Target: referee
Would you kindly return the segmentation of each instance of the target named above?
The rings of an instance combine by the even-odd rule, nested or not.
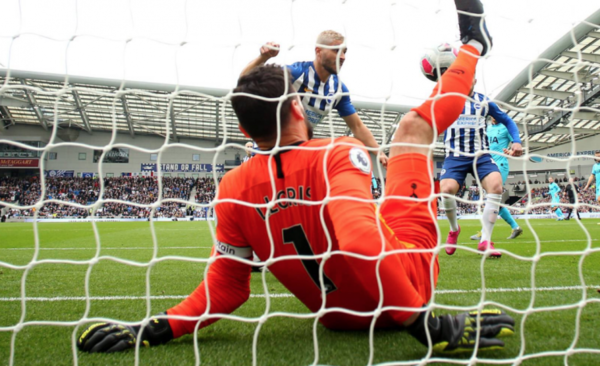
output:
[[[573,178],[569,178],[569,183],[565,190],[565,195],[569,197],[568,198],[570,204],[575,204],[576,202],[576,197],[577,197],[579,193],[579,189],[575,183]],[[568,209],[568,215],[566,219],[567,220],[569,220],[572,213],[574,209],[578,219],[581,220],[579,213],[576,208],[570,207]]]

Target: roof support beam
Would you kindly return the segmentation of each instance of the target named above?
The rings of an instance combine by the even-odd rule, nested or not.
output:
[[[0,106],[20,107],[23,108],[31,107],[31,105],[27,100],[23,100],[19,98],[16,98],[6,95],[2,96],[0,96]]]
[[[592,117],[595,121],[599,116],[594,112],[582,111],[572,112],[568,110],[558,110],[549,115],[549,121],[540,126],[529,126],[528,128],[529,134],[541,133],[549,130],[558,123],[562,122],[566,124],[570,118],[581,119],[586,119],[580,117]],[[593,101],[600,97],[600,85],[594,84],[590,90],[583,90],[582,96],[581,107],[586,107]],[[590,113],[594,113],[593,117]]]
[[[591,32],[587,34],[589,35],[588,36],[596,38],[599,38],[600,40],[600,32]]]
[[[537,116],[546,116],[552,110],[549,108],[540,108],[536,106],[532,107],[528,107],[527,105],[521,106],[518,105],[514,103],[509,103],[509,110],[521,113],[524,113]]]
[[[0,106],[0,114],[2,117],[3,121],[2,128],[6,128],[11,125],[15,125],[15,121],[11,114],[9,109],[3,106]]]
[[[175,141],[179,141],[179,138],[177,133],[176,124],[176,120],[174,111],[174,107],[173,103],[171,103],[169,109],[169,118],[171,126],[171,140]]]
[[[524,93],[532,94],[540,96],[547,97],[555,99],[560,99],[564,100],[573,95],[573,93],[569,92],[552,90],[548,89],[530,88],[521,88],[517,91]]]
[[[81,99],[77,90],[73,90],[72,93],[74,98],[75,104],[83,122],[84,126],[86,130],[89,134],[92,134],[92,131],[88,116],[82,104]]]
[[[125,117],[128,124],[129,132],[131,137],[134,138],[135,136],[135,132],[131,115],[127,102],[126,96],[122,94],[121,99],[123,109],[123,113]]]
[[[569,57],[575,59],[579,59],[579,55],[581,55],[581,59],[584,61],[587,61],[595,63],[600,63],[600,55],[588,53],[581,53],[569,51],[565,51],[561,53],[564,56]]]
[[[596,121],[600,120],[600,113],[595,112],[583,111],[578,111],[573,113],[573,117],[571,118],[577,119],[592,120],[596,120]]]
[[[569,127],[558,127],[550,130],[544,132],[550,134],[556,134],[560,135],[565,134],[588,134],[598,132],[600,131],[582,128],[573,128],[573,132]]]
[[[216,124],[215,122],[215,142],[217,146],[219,144],[220,134],[221,114],[220,105],[219,100],[215,100]]]
[[[28,89],[24,89],[26,96],[26,97],[32,108],[38,120],[42,127],[46,130],[48,130],[48,126],[46,121],[32,92]],[[27,85],[24,80],[20,80],[23,85],[27,86]]]
[[[567,80],[575,82],[586,83],[592,80],[594,76],[590,75],[587,71],[581,70],[576,73],[570,72],[566,72],[550,70],[541,70],[540,74],[561,79]]]

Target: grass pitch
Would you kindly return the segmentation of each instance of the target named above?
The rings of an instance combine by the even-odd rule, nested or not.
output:
[[[483,300],[503,307],[517,319],[517,334],[506,340],[506,348],[500,352],[479,354],[479,363],[503,361],[511,365],[516,357],[523,356],[523,365],[600,365],[600,227],[597,220],[589,219],[582,222],[589,233],[589,238],[577,221],[561,222],[545,220],[519,221],[526,232],[516,240],[501,239],[511,234],[508,226],[499,220],[494,233],[497,248],[509,251],[499,260],[485,259],[471,251],[460,248],[452,258],[443,253],[440,257],[441,270],[435,303],[441,306],[473,306]],[[81,319],[86,307],[84,286],[88,265],[76,263],[96,257],[96,243],[91,223],[47,223],[38,225],[40,249],[35,259],[33,224],[11,224],[0,224],[0,365],[8,365],[14,334],[14,365],[72,365],[76,354],[79,365],[133,365],[135,356],[133,351],[107,355],[90,355],[71,350],[74,325],[49,325],[42,322],[72,322]],[[127,321],[138,321],[146,315],[160,312],[178,303],[201,282],[204,267],[202,263],[173,259],[162,260],[152,268],[150,275],[152,301],[148,310],[145,298],[147,268],[129,265],[112,259],[100,259],[92,268],[89,284],[91,300],[89,317],[104,317]],[[198,333],[200,363],[208,365],[250,365],[252,361],[252,343],[259,317],[267,311],[260,272],[252,275],[252,298],[234,314],[255,321],[247,322],[222,320]],[[277,316],[268,319],[259,330],[256,356],[259,365],[309,365],[316,359],[313,332],[314,321]],[[149,222],[134,223],[97,223],[101,245],[98,255],[144,264],[153,258],[153,243]],[[154,224],[158,246],[156,257],[177,256],[194,259],[207,257],[210,252],[210,233],[206,222],[161,222]],[[369,332],[335,332],[318,325],[316,329],[318,345],[318,364],[339,365],[361,365],[369,363]],[[374,338],[374,363],[417,361],[426,356],[426,349],[404,332],[392,331],[376,331]],[[188,335],[163,346],[140,350],[140,365],[193,365],[196,360],[193,335]],[[281,312],[305,314],[308,310],[292,296],[272,297],[269,313]],[[459,243],[472,250],[477,246],[468,237],[479,229],[478,221],[463,221]],[[268,272],[265,279],[271,293],[284,295],[289,292]],[[23,308],[21,301],[21,285],[24,280],[27,300]],[[16,333],[7,330],[22,319],[24,326]],[[40,262],[26,270],[9,266],[25,266],[34,259]],[[471,356],[465,355],[451,359],[466,364]],[[439,221],[444,239],[448,230],[446,221]],[[568,349],[574,350],[567,358],[559,353]],[[66,260],[74,263],[52,263],[52,260]],[[439,358],[435,365],[447,363]]]

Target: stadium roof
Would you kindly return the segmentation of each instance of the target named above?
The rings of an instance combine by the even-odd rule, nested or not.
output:
[[[228,94],[229,90],[139,82],[135,82],[83,77],[39,73],[11,70],[7,87],[0,91],[0,111],[5,125],[18,124],[40,125],[46,129],[51,128],[56,119],[60,128],[69,127],[79,128],[90,133],[94,131],[111,131],[115,122],[117,130],[128,133],[132,136],[139,134],[156,134],[166,136],[167,131],[175,141],[181,137],[214,140],[222,140],[227,133],[227,141],[247,141],[239,130],[237,120],[229,102],[221,98]],[[383,112],[381,104],[357,101],[353,103],[365,124],[373,131],[378,140],[382,141],[384,130],[388,141],[390,129],[409,108],[405,106],[388,105]],[[333,124],[322,123],[315,128],[315,137],[341,136],[350,134],[348,127],[337,114],[332,114]],[[5,83],[8,70],[0,69],[0,82]]]
[[[238,131],[236,118],[229,103],[220,98],[228,94],[228,90],[188,86],[114,80],[32,72],[0,69],[0,116],[5,127],[16,124],[35,125],[48,129],[56,122],[60,128],[78,128],[91,133],[95,131],[111,131],[114,125],[118,131],[134,136],[138,134],[158,134],[176,140],[182,137],[231,142],[248,140]],[[577,139],[600,134],[600,9],[545,51],[539,58],[510,82],[495,98],[518,124],[531,150],[544,148],[569,142],[572,135]],[[362,120],[380,142],[388,143],[398,121],[411,107],[407,106],[354,101],[354,104]],[[342,119],[332,113],[332,124],[322,122],[315,130],[315,137],[322,137],[350,135],[350,131]]]
[[[527,126],[528,142],[531,149],[545,148],[570,142],[572,137],[578,139],[600,134],[600,10],[598,10],[541,54],[538,59],[518,75],[497,95],[496,100],[506,102],[503,106],[520,126]]]

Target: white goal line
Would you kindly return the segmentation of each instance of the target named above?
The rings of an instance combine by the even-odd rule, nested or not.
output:
[[[535,287],[535,292],[556,291],[569,291],[594,289],[596,288],[600,289],[600,285],[590,285],[586,286],[567,286]],[[84,301],[88,298],[84,296],[75,296],[71,297],[25,297],[26,301],[46,302],[67,301]],[[93,301],[137,300],[146,300],[147,296],[90,296],[89,299]],[[517,287],[515,288],[486,288],[486,293],[528,292],[534,291],[534,288],[526,287]],[[435,294],[454,294],[481,293],[482,289],[451,289],[443,290],[435,290]],[[177,299],[185,299],[189,295],[153,295],[148,297],[152,300]],[[295,296],[292,293],[271,293],[268,298],[290,298]],[[18,302],[22,301],[22,297],[0,297],[0,302]],[[251,294],[250,298],[265,298],[265,294]]]

